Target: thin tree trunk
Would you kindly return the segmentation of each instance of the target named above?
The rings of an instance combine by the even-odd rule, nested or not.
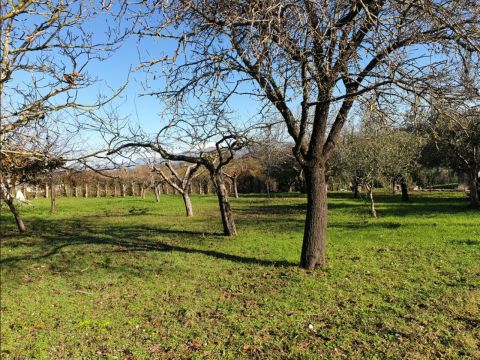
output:
[[[224,235],[229,236],[233,236],[237,235],[237,231],[228,197],[228,192],[224,180],[223,174],[217,172],[212,175],[212,180],[216,189],[222,221],[224,231]]]
[[[24,233],[26,230],[26,228],[17,208],[15,206],[13,202],[13,197],[8,197],[10,198],[4,199],[4,200],[7,205],[14,216],[18,229],[20,233]]]
[[[154,188],[155,192],[155,194],[156,202],[160,202],[161,190],[161,184],[156,184]]]
[[[75,185],[74,193],[74,197],[77,198],[78,198],[78,194],[79,196],[78,191],[78,187],[79,186]]]
[[[374,199],[373,194],[373,187],[368,187],[368,193],[370,204],[370,213],[373,218],[377,218],[377,213],[375,207]]]
[[[402,195],[402,200],[405,201],[409,201],[408,186],[407,181],[402,177],[400,180],[401,191]]]
[[[143,184],[142,183],[140,192],[141,194],[141,198],[144,199],[145,199],[145,188]]]
[[[193,209],[190,197],[188,191],[184,190],[186,191],[183,191],[182,195],[185,207],[187,217],[193,216]]]
[[[134,196],[135,196],[135,184],[133,181],[131,184],[131,195]]]
[[[53,214],[56,212],[56,197],[55,184],[52,182],[50,185],[50,213]]]
[[[45,198],[49,198],[49,185],[47,184],[45,184]]]
[[[327,198],[325,172],[323,168],[318,166],[304,168],[304,175],[306,183],[307,199],[307,211],[300,263],[301,268],[312,269],[317,266],[321,267],[325,267],[325,258],[327,222],[328,213],[327,212]]]
[[[97,182],[96,187],[96,197],[99,198],[100,196],[100,186]]]
[[[88,183],[86,183],[84,187],[84,197],[87,198],[88,198],[89,194],[88,193],[89,188],[88,190]]]
[[[39,186],[37,185],[35,185],[34,196],[35,199],[38,199],[39,197]]]
[[[237,181],[237,177],[235,176],[234,175],[233,180],[234,194],[236,199],[240,198],[239,197],[238,190]]]
[[[121,185],[121,195],[122,197],[126,197],[126,186],[123,182]]]
[[[104,186],[104,197],[108,197],[109,195],[109,187],[108,183],[105,183]]]
[[[353,181],[352,185],[353,189],[353,197],[354,199],[358,199],[359,195],[359,185],[357,181],[355,181],[357,180]]]
[[[471,205],[476,207],[480,206],[480,202],[478,188],[478,171],[474,170],[470,175],[469,177],[470,183],[469,188],[470,186],[470,203]]]

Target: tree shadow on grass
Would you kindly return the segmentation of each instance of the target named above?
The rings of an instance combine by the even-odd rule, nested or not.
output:
[[[353,222],[345,223],[332,223],[328,225],[330,228],[347,229],[356,230],[369,228],[374,229],[396,229],[401,228],[402,224],[394,222]]]
[[[468,199],[461,197],[453,197],[448,194],[438,194],[434,197],[430,196],[411,194],[410,201],[406,202],[402,201],[400,195],[375,194],[375,201],[379,218],[386,216],[430,216],[450,214],[471,213],[478,213],[478,209],[469,206]],[[329,194],[329,198],[333,199],[340,198],[344,199],[344,196],[337,197],[344,194],[337,194]],[[359,199],[354,202],[360,207],[366,204],[365,200]]]
[[[189,254],[199,254],[218,259],[245,264],[254,264],[269,267],[286,267],[297,266],[298,264],[284,260],[272,260],[227,253],[207,248],[200,248],[205,244],[197,240],[203,240],[206,236],[210,241],[217,237],[225,241],[232,240],[218,233],[210,232],[168,229],[146,225],[138,226],[94,226],[79,219],[71,221],[62,221],[47,219],[37,220],[29,222],[30,228],[35,230],[30,231],[30,235],[35,235],[36,240],[32,240],[30,246],[41,249],[37,253],[15,256],[3,256],[0,262],[2,266],[9,265],[13,266],[22,261],[33,261],[49,258],[59,253],[65,248],[82,245],[92,245],[105,246],[105,250],[96,248],[86,251],[93,253],[178,252]],[[23,236],[18,235],[12,237],[2,245],[6,247],[15,247],[15,241]],[[175,238],[171,241],[185,242],[186,245],[159,240],[154,237],[159,236]],[[23,246],[28,245],[24,241]],[[85,253],[84,248],[81,253]]]
[[[456,245],[476,246],[480,246],[480,240],[468,239],[466,240],[454,240],[450,241],[451,244]]]
[[[467,198],[459,197],[454,197],[450,194],[435,194],[435,196],[421,196],[411,195],[411,200],[407,202],[403,202],[400,195],[375,194],[375,200],[377,207],[379,217],[390,216],[429,215],[434,216],[440,214],[478,213],[479,209],[469,206]],[[235,210],[238,214],[253,215],[261,215],[268,217],[273,214],[276,215],[289,215],[304,214],[306,211],[306,199],[298,199],[303,201],[300,204],[264,203],[259,202],[251,204]],[[347,193],[332,192],[328,194],[329,201],[328,206],[329,210],[336,211],[344,211],[369,214],[365,207],[367,203],[363,198],[357,199],[353,199],[352,194]]]

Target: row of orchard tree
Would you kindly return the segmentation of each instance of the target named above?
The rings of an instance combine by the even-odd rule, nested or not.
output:
[[[229,200],[227,168],[237,154],[249,144],[253,135],[278,123],[283,123],[296,171],[302,179],[307,201],[300,265],[307,269],[326,265],[326,238],[328,218],[327,183],[335,161],[340,173],[353,166],[356,175],[342,175],[370,190],[389,172],[405,183],[404,170],[382,169],[376,165],[387,164],[379,153],[386,145],[385,129],[406,127],[399,123],[409,118],[416,128],[427,128],[437,153],[443,154],[434,163],[446,164],[469,177],[471,204],[478,204],[479,138],[478,111],[479,97],[480,9],[476,1],[395,0],[309,1],[282,0],[226,1],[170,0],[150,3],[141,2],[1,0],[1,41],[2,45],[0,79],[1,198],[14,214],[20,231],[26,230],[13,201],[12,187],[76,162],[97,171],[107,169],[97,161],[113,162],[120,168],[123,161],[143,155],[150,159],[154,154],[173,165],[158,172],[172,172],[177,190],[188,189],[189,180],[203,170],[213,184],[217,197],[225,235],[236,235],[236,229]],[[131,65],[143,86],[143,93],[158,100],[161,122],[158,132],[153,133],[138,128],[116,112],[121,103],[116,101],[129,82],[87,103],[82,101],[93,97],[82,97],[102,75],[97,63],[110,59],[125,39],[136,39],[141,62]],[[353,132],[345,131],[347,124],[360,117],[365,105],[383,127],[355,124]],[[250,102],[249,110],[258,109],[258,113],[246,121],[245,105],[238,107],[238,98]],[[81,138],[85,131],[99,141],[94,150]],[[265,161],[275,160],[271,148],[264,148]],[[185,174],[179,174],[174,163],[187,163]],[[391,150],[384,153],[396,154],[397,140]],[[410,116],[400,116],[409,108]]]
[[[461,167],[460,161],[453,161],[451,156],[442,162],[445,153],[439,149],[448,145],[447,141],[440,142],[430,131],[412,127],[404,128],[384,127],[384,119],[374,117],[385,114],[369,111],[364,113],[359,127],[346,127],[333,157],[327,164],[327,190],[351,190],[355,199],[363,192],[370,205],[371,216],[376,217],[374,198],[374,187],[391,187],[392,192],[401,191],[403,201],[409,201],[409,188],[421,189],[433,185],[456,183],[458,188],[468,189],[472,205],[476,205],[475,189],[468,175],[468,169]],[[154,194],[158,203],[162,194],[181,194],[184,198],[187,216],[193,215],[193,209],[189,198],[190,194],[212,194],[216,192],[215,186],[206,172],[184,163],[174,163],[170,162],[152,166],[140,165],[129,168],[98,172],[90,170],[58,170],[37,177],[29,184],[22,184],[23,195],[28,198],[51,197],[51,210],[55,212],[55,197],[115,197],[138,196],[144,198],[147,193]],[[302,172],[290,151],[292,144],[284,141],[285,137],[281,128],[277,126],[264,131],[249,143],[242,153],[238,153],[232,161],[223,171],[227,179],[226,185],[229,194],[238,198],[239,193],[261,193],[305,191],[305,183]],[[468,148],[463,146],[458,155],[468,156]],[[450,170],[441,178],[438,170]],[[458,142],[460,136],[456,134],[454,142]],[[458,183],[459,178],[464,183]]]

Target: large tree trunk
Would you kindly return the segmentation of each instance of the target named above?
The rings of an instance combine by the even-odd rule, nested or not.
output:
[[[470,188],[470,204],[477,207],[480,206],[480,202],[478,188],[478,171],[475,170],[470,174],[469,178],[470,182],[469,186]]]
[[[304,174],[306,183],[307,199],[307,209],[304,233],[300,263],[301,268],[312,269],[316,266],[325,267],[326,232],[327,228],[327,197],[325,173],[324,169],[320,166],[315,166],[311,168],[304,168]]]
[[[409,201],[408,186],[407,181],[402,177],[400,180],[401,191],[402,195],[402,200],[405,201]]]
[[[5,202],[14,216],[18,229],[20,233],[24,233],[26,230],[26,228],[23,221],[20,216],[18,209],[15,206],[13,202],[13,198],[11,197],[6,198],[8,199],[4,199]]]
[[[52,182],[50,185],[50,213],[53,214],[56,212],[56,195],[55,184]]]
[[[222,221],[224,231],[224,235],[229,236],[233,236],[237,235],[236,226],[233,218],[233,214],[231,208],[228,197],[228,192],[225,183],[223,174],[220,172],[212,174],[212,180],[216,189]]]
[[[193,209],[190,197],[188,191],[185,190],[182,194],[183,199],[185,207],[187,217],[193,216]]]

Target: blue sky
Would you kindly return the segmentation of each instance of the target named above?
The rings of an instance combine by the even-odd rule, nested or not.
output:
[[[174,50],[174,44],[170,41],[143,38],[140,43],[133,37],[123,42],[120,48],[109,58],[90,67],[89,72],[91,76],[97,77],[99,81],[87,92],[81,95],[93,102],[98,93],[107,94],[111,92],[110,88],[116,89],[124,84],[131,68],[128,84],[121,97],[116,102],[119,106],[120,115],[129,116],[132,122],[137,122],[147,132],[154,133],[161,127],[162,121],[161,117],[162,103],[155,96],[143,95],[149,91],[142,86],[148,76],[151,91],[160,90],[165,86],[160,76],[156,76],[156,80],[152,80],[153,74],[149,75],[135,69],[139,64],[141,60],[146,60],[146,57],[140,59],[141,54],[149,53],[149,58],[160,57],[165,54],[171,54]],[[232,98],[231,105],[236,113],[235,117],[245,121],[257,114],[259,105],[255,100],[246,96],[236,96]],[[93,24],[99,24],[100,20],[96,20]]]

